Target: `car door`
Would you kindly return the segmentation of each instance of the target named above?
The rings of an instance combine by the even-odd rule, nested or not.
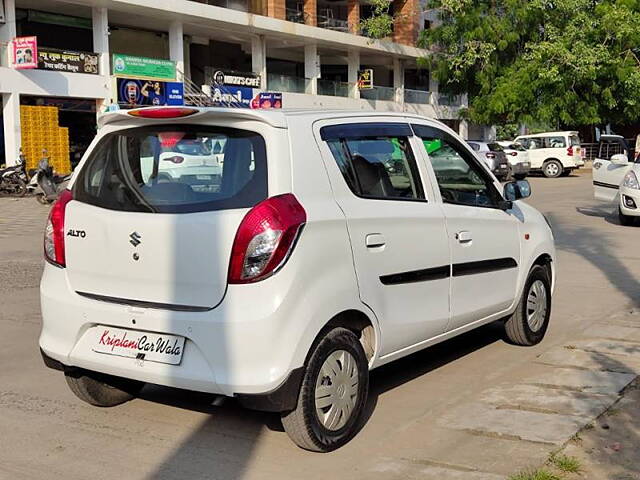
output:
[[[426,165],[417,162],[410,143],[411,129],[407,123],[350,123],[346,118],[343,123],[334,121],[318,128],[317,136],[337,203],[345,214],[361,300],[376,313],[381,327],[381,356],[387,355],[443,333],[449,321],[450,249],[441,205],[432,199],[431,185],[422,183]]]
[[[625,165],[612,164],[611,157],[616,154],[623,154],[629,156],[630,150],[624,138],[619,136],[607,135],[602,135],[599,144],[597,157],[593,163],[593,175],[594,195],[596,199],[606,201],[613,202],[617,198],[619,191],[619,187],[625,175],[631,168],[633,164],[631,161]]]
[[[428,156],[442,199],[452,256],[451,314],[452,318],[447,330],[453,330],[509,309],[517,295],[516,289],[520,258],[519,221],[512,211],[505,210],[507,205],[498,190],[498,184],[467,147],[451,133],[435,126],[414,124],[412,129],[427,144],[439,142],[441,149],[430,149]]]

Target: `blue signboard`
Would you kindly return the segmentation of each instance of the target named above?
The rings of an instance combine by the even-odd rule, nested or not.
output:
[[[213,98],[214,106],[220,107],[243,108],[250,108],[253,97],[253,88],[227,85],[211,85],[211,97]]]
[[[184,88],[182,83],[178,82],[166,82],[151,80],[117,78],[117,101],[119,105],[132,107],[143,106],[184,105]]]

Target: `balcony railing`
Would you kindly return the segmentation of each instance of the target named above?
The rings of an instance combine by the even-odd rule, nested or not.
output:
[[[430,91],[406,89],[404,91],[404,100],[406,103],[419,104],[428,104],[432,102],[432,96]]]
[[[295,93],[305,93],[305,89],[307,81],[305,78],[277,74],[267,73],[267,88],[271,91],[277,91]]]
[[[344,97],[348,97],[351,89],[355,87],[355,84],[351,84],[346,82],[342,82],[318,79],[318,94],[322,95]]]
[[[337,31],[345,32],[349,32],[349,28],[347,19],[336,18],[332,9],[328,8],[318,9],[317,18],[317,26],[321,28],[329,29]]]
[[[373,100],[394,101],[396,96],[396,89],[392,87],[375,86],[371,89],[364,89],[360,90],[360,97],[369,100]]]
[[[438,93],[437,97],[439,105],[448,106],[458,106],[462,104],[462,95],[450,95],[442,93]]]

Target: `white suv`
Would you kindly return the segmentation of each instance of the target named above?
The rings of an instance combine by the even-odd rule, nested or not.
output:
[[[549,132],[531,135],[518,136],[514,141],[524,146],[529,152],[530,169],[533,171],[541,171],[546,177],[555,178],[564,175],[568,175],[574,170],[584,166],[584,161],[582,157],[582,149],[579,136],[577,131],[562,131],[560,132]]]
[[[151,108],[103,115],[98,134],[78,167],[71,185],[52,209],[44,238],[46,264],[41,284],[43,327],[39,342],[46,365],[63,371],[73,393],[92,405],[111,406],[132,399],[147,382],[234,397],[250,408],[282,412],[283,425],[294,442],[308,450],[327,451],[341,446],[357,432],[365,404],[370,370],[497,319],[505,321],[507,336],[515,344],[532,345],[541,341],[548,327],[554,278],[555,249],[551,230],[541,213],[517,199],[530,195],[527,181],[501,185],[458,136],[441,123],[416,116],[386,113],[304,112],[171,108]],[[161,160],[182,142],[205,142],[212,137],[224,142],[223,159],[211,165],[212,175],[222,174],[215,190],[208,176],[159,175]],[[154,158],[150,176],[142,173],[149,154]]]

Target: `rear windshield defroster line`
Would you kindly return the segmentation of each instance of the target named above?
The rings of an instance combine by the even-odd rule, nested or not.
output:
[[[93,150],[78,175],[73,188],[74,200],[112,210],[123,211],[163,213],[186,213],[244,208],[250,208],[266,198],[268,194],[266,147],[263,137],[255,132],[231,128],[202,125],[154,125],[117,131],[106,135]]]

